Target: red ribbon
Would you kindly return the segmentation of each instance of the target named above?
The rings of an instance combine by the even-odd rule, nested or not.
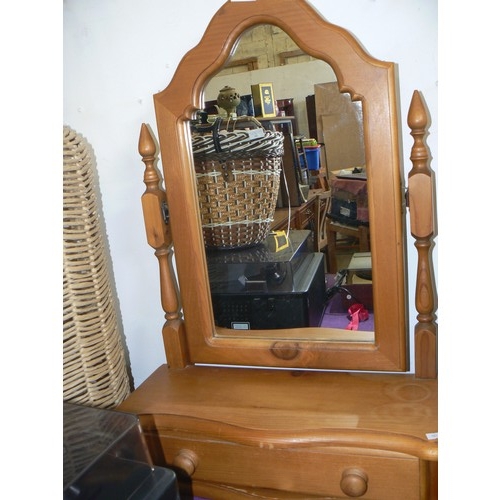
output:
[[[351,320],[346,329],[351,330],[357,330],[360,322],[368,320],[369,314],[362,304],[356,303],[349,307],[348,311],[350,320]]]

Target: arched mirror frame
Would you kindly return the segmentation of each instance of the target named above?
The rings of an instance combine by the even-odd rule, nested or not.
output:
[[[154,96],[155,107],[169,216],[169,224],[175,250],[175,255],[184,320],[168,320],[164,333],[167,355],[170,363],[169,345],[179,352],[184,364],[205,363],[284,367],[395,371],[407,370],[407,324],[403,186],[395,64],[372,58],[349,32],[322,19],[318,13],[303,0],[256,0],[250,1],[226,2],[214,16],[199,44],[184,56],[167,88]],[[190,141],[189,122],[196,110],[202,108],[204,87],[207,81],[223,67],[242,33],[256,24],[274,24],[287,32],[302,50],[331,65],[337,77],[340,90],[349,93],[353,100],[362,100],[363,111],[371,236],[375,317],[375,343],[330,341],[318,328],[293,329],[288,341],[272,331],[260,332],[257,338],[232,337],[227,330],[223,334],[214,322]]]

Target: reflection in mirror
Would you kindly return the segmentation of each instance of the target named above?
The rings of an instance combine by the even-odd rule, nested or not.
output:
[[[397,371],[408,369],[408,345],[404,206],[396,64],[371,57],[350,33],[341,27],[325,22],[305,0],[257,0],[250,2],[226,2],[211,20],[199,44],[183,57],[169,85],[154,98],[171,233],[184,320],[167,318],[163,333],[169,352],[175,351],[175,366],[200,363],[283,367]],[[292,328],[245,330],[216,326],[207,261],[202,201],[199,191],[199,173],[190,123],[205,105],[207,83],[217,75],[234,53],[242,34],[257,23],[275,25],[286,31],[303,51],[333,67],[340,92],[348,92],[352,99],[362,103],[363,129],[369,214],[369,233],[375,325],[369,341],[361,340],[359,331],[312,326]],[[286,231],[289,219],[297,230],[324,210],[330,200],[328,188],[311,203],[294,200],[290,191],[289,203],[281,196],[284,212],[293,214],[280,223],[277,212],[273,216],[273,224]],[[251,169],[262,175],[263,163],[267,166],[269,180],[253,187],[264,202],[273,198],[276,179],[280,191],[280,172],[276,173],[274,158],[285,158],[278,145],[272,144],[269,153],[259,155],[266,160],[255,163]],[[222,160],[212,175],[214,180],[234,177],[235,172]],[[312,243],[316,255],[325,246],[323,234],[319,233]],[[267,107],[269,95],[274,97],[268,82],[259,82]],[[255,132],[249,130],[248,137],[255,134],[263,138],[274,131],[261,128]],[[172,286],[162,269],[162,288]],[[217,90],[233,84],[225,81]],[[231,221],[231,226],[247,225]],[[270,301],[268,310],[272,313],[274,306]],[[343,341],[335,341],[339,331]],[[281,246],[279,236],[274,244]],[[149,145],[144,151],[150,153]]]
[[[213,237],[214,221],[202,220],[207,251],[207,261],[214,317],[219,336],[260,338],[265,330],[273,330],[272,338],[374,342],[374,315],[367,185],[362,105],[348,94],[340,92],[335,73],[329,65],[303,52],[284,31],[274,25],[257,25],[243,33],[224,68],[207,83],[204,90],[204,109],[192,124],[194,152],[201,212],[224,210],[214,193],[221,197],[220,186],[211,190],[206,186],[220,175],[226,190],[224,195],[232,204],[229,217],[234,221],[239,215],[240,197],[248,197],[236,179],[242,170],[251,171],[252,180],[262,174],[255,171],[255,156],[265,172],[259,179],[258,199],[251,201],[259,206],[259,217],[269,219],[255,239],[226,245]],[[252,144],[253,164],[238,154],[224,155],[225,148],[238,151],[233,138],[253,144],[279,136],[283,138],[278,154],[263,161]],[[219,154],[216,162],[207,167],[208,154],[203,153],[203,172],[199,170],[200,144]],[[270,89],[270,109],[266,109],[264,92]],[[305,334],[302,327],[316,327]]]

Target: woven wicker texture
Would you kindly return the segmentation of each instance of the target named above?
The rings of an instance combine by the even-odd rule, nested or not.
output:
[[[265,131],[261,137],[254,139],[245,131],[226,132],[219,137],[221,152],[214,152],[213,147],[213,139],[209,136],[193,136],[193,150],[204,240],[207,247],[227,249],[248,247],[262,242],[268,234],[274,214],[279,192],[283,150],[283,137],[281,133]]]
[[[117,320],[116,303],[111,284],[109,267],[110,263],[96,191],[95,176],[95,162],[92,149],[85,139],[66,125],[63,130],[63,377],[63,401],[104,408],[111,408],[121,403],[130,392],[130,383],[126,366],[124,345]]]

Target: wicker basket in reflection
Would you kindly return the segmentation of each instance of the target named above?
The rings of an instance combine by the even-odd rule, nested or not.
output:
[[[224,131],[218,134],[193,135],[193,153],[195,166],[204,240],[207,247],[212,248],[230,249],[248,247],[262,242],[268,234],[273,219],[279,192],[283,150],[283,134],[262,129],[259,133],[243,130]]]

